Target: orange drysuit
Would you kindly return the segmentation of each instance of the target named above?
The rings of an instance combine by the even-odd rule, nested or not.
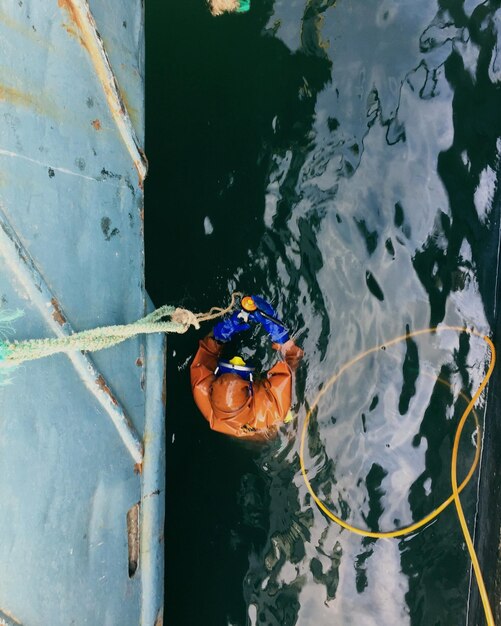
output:
[[[263,439],[270,435],[278,424],[282,423],[290,410],[292,390],[292,373],[297,367],[303,355],[303,351],[291,341],[281,346],[274,344],[275,348],[280,349],[285,360],[280,361],[271,368],[264,379],[251,383],[241,378],[238,374],[226,373],[218,377],[214,375],[223,346],[210,335],[200,341],[199,348],[191,365],[191,383],[195,402],[213,430],[234,436],[250,439]]]

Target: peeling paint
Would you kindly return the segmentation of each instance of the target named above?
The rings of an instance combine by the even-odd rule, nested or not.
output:
[[[102,129],[102,127],[101,123],[99,119],[94,119],[91,123],[91,124],[94,128],[94,129],[98,131]]]
[[[126,92],[120,88],[119,89],[120,93],[120,97],[133,123],[137,124],[139,117],[139,112],[133,107],[131,105],[128,99]]]
[[[56,298],[52,298],[51,301],[54,310],[52,314],[53,319],[61,326],[63,326],[66,322],[67,321],[61,310],[59,303]]]
[[[144,499],[158,495],[161,493],[159,489],[156,490],[143,496],[143,500]]]
[[[112,403],[116,406],[118,406],[118,402],[114,396],[111,390],[107,384],[103,376],[99,375],[96,379],[95,381],[98,387],[107,395],[108,395]]]
[[[127,176],[124,177],[123,175],[111,172],[107,170],[103,167],[101,170],[101,180],[114,179],[124,182],[126,186],[131,190],[132,197],[135,197],[136,191],[134,187]]]
[[[129,578],[133,578],[136,573],[139,563],[140,536],[139,517],[140,504],[137,503],[131,507],[127,513],[127,528],[128,550],[128,574]]]
[[[106,241],[110,241],[112,237],[114,237],[120,233],[119,228],[111,228],[111,221],[109,217],[103,217],[101,220],[101,229],[105,237]]]
[[[155,621],[155,622],[154,626],[163,626],[164,622],[163,615],[163,607],[162,607],[159,612]]]

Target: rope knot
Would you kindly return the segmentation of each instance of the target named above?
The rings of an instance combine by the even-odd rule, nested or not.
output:
[[[13,330],[11,323],[21,315],[22,311],[0,311],[0,369],[4,370],[18,364],[62,352],[79,351],[96,351],[116,345],[131,337],[141,334],[162,333],[185,333],[192,326],[199,330],[201,322],[209,321],[224,315],[233,309],[238,297],[243,296],[238,292],[234,292],[230,304],[227,308],[212,307],[209,312],[195,314],[187,309],[164,305],[137,321],[129,324],[100,327],[57,337],[41,339],[29,339],[11,342],[6,340],[6,335]],[[2,381],[0,376],[0,386]]]
[[[176,323],[184,325],[187,331],[190,326],[194,326],[196,329],[200,329],[200,324],[196,314],[186,309],[180,308],[176,308],[171,316],[171,320]]]

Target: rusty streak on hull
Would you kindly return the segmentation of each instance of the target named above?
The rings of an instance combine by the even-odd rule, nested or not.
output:
[[[71,26],[66,29],[71,34],[77,34],[73,30],[74,26],[78,33],[78,39],[87,51],[93,64],[97,76],[103,88],[110,111],[128,151],[132,158],[138,174],[138,184],[142,189],[147,170],[147,160],[137,138],[119,88],[118,83],[112,69],[102,40],[97,29],[96,24],[86,0],[58,0],[59,7],[66,11],[71,22]]]

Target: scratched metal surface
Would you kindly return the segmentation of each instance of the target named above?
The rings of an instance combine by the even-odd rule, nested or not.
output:
[[[0,297],[3,308],[22,308],[26,315],[16,323],[16,338],[55,336],[102,325],[133,322],[148,308],[144,287],[143,214],[143,182],[147,166],[141,149],[144,132],[143,81],[143,8],[140,0],[68,0],[19,0],[0,7]],[[0,568],[4,573],[0,587],[0,624],[46,625],[93,624],[161,624],[163,581],[163,410],[162,391],[164,340],[160,337],[132,340],[102,353],[59,356],[23,365],[13,375],[12,384],[0,388]],[[140,501],[140,563],[133,576],[130,567],[127,512]]]

